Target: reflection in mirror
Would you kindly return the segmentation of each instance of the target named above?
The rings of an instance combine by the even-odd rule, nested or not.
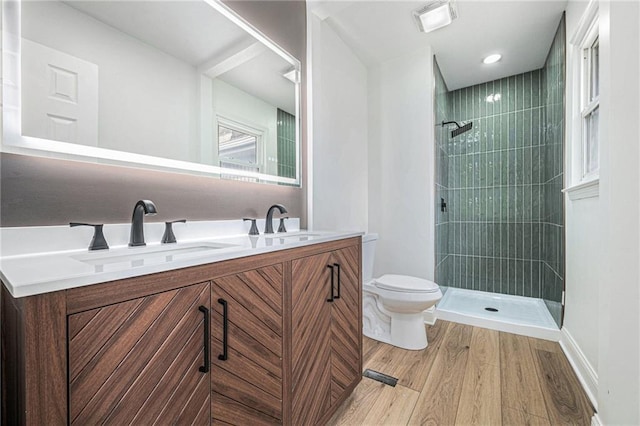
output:
[[[8,139],[13,146],[59,152],[115,162],[133,162],[205,173],[213,173],[221,177],[256,182],[269,181],[284,184],[299,184],[299,62],[242,21],[221,3],[200,1],[4,1],[2,10],[20,18],[21,36],[16,39],[15,25],[8,25],[10,35],[19,42],[6,43],[21,55],[19,134]]]
[[[218,153],[220,166],[230,169],[243,170],[258,172],[259,170],[257,149],[261,141],[261,136],[257,134],[252,134],[246,133],[241,130],[232,129],[231,126],[226,127],[219,123],[218,128]],[[236,179],[251,181],[255,181],[255,178],[245,177],[239,177]],[[233,178],[232,175],[227,178]]]

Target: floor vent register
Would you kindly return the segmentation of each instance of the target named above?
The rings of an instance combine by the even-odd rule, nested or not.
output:
[[[398,379],[394,377],[370,369],[366,369],[363,374],[363,376],[380,382],[390,386],[395,387],[398,381]]]

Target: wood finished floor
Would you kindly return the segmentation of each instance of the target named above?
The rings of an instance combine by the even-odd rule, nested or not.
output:
[[[558,343],[438,320],[434,326],[427,326],[429,346],[424,351],[410,351],[397,348],[365,337],[363,349],[364,367],[390,375],[399,379],[395,388],[365,377],[352,394],[342,405],[330,421],[330,425],[566,425],[590,425],[593,410],[588,400]]]

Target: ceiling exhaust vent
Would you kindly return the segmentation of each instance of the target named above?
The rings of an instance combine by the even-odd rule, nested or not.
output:
[[[457,18],[457,8],[453,0],[437,0],[429,3],[423,7],[413,12],[413,15],[419,27],[420,31],[427,33],[451,24],[452,21]]]

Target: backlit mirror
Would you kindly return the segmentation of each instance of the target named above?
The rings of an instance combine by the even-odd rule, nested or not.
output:
[[[87,1],[4,1],[3,55],[4,151],[158,168],[218,176],[222,178],[293,185],[300,184],[300,106],[299,93],[300,65],[298,61],[249,25],[223,4],[216,1]]]

